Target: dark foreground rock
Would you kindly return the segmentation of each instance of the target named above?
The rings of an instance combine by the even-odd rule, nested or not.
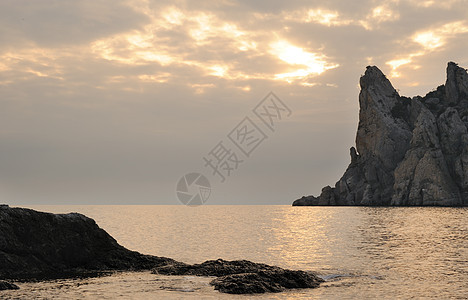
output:
[[[221,292],[235,294],[278,292],[293,288],[317,288],[323,280],[311,273],[284,269],[277,267],[264,264],[254,263],[246,260],[228,261],[219,259],[217,260],[212,260],[199,264],[190,265],[182,263],[169,264],[155,268],[152,272],[156,274],[175,275],[217,276],[217,278],[209,283]]]
[[[271,270],[279,268],[277,267],[271,266],[264,264],[256,263],[245,260],[228,261],[221,259],[211,260],[198,264],[191,265],[183,263],[177,262],[173,264],[167,264],[167,265],[154,268],[152,272],[156,274],[173,275],[185,275],[208,276],[222,276],[243,273],[251,273],[256,272],[259,270]]]
[[[360,79],[361,91],[359,97],[360,108],[358,129],[356,137],[356,148],[350,148],[351,162],[341,179],[332,187],[326,186],[319,197],[309,196],[294,201],[293,206],[316,205],[418,206],[468,206],[468,72],[451,61],[447,67],[447,82],[423,97],[408,98],[399,95],[385,75],[375,66],[369,67]]]
[[[78,213],[62,214],[55,214],[40,212],[28,209],[18,208],[13,208],[3,205],[0,209],[0,279],[26,279],[77,276],[98,272],[117,270],[149,270],[157,266],[175,262],[171,259],[146,255],[126,249],[96,224],[94,220]]]
[[[281,269],[276,270],[260,270],[256,273],[243,273],[223,276],[215,279],[209,283],[221,292],[233,294],[267,293],[268,292],[281,292],[287,289],[300,288],[317,288],[323,280],[313,275],[303,271],[297,271]]]
[[[17,285],[10,283],[6,281],[1,281],[0,279],[0,291],[3,290],[16,290],[20,288]]]
[[[220,277],[211,283],[218,291],[230,293],[276,292],[289,288],[315,288],[323,281],[314,275],[301,271],[287,270],[263,264],[258,264],[244,260],[231,262],[222,260],[208,261],[201,264],[190,265],[168,258],[145,255],[126,249],[96,224],[93,220],[79,213],[61,214],[46,213],[22,208],[11,208],[6,205],[0,205],[0,280],[7,279],[25,280],[89,276],[93,276],[112,271],[130,271],[153,270],[153,273],[169,275],[184,275],[215,276]],[[16,286],[5,281],[0,281],[0,289],[14,289]]]

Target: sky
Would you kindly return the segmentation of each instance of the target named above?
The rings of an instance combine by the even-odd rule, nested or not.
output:
[[[400,94],[406,96],[424,95],[445,82],[445,70],[448,60],[468,68],[468,0],[308,1],[292,0],[249,1],[245,0],[195,1],[93,0],[35,0],[0,1],[0,202],[13,204],[181,204],[177,190],[186,174],[198,173],[208,180],[211,190],[205,204],[288,204],[304,195],[319,195],[322,187],[336,184],[350,162],[349,149],[354,143],[358,120],[359,79],[368,65],[376,65],[386,74]],[[278,114],[267,120],[255,107],[268,109],[276,105]],[[199,186],[189,181],[188,194],[197,194]],[[249,128],[256,128],[257,137],[239,134]],[[220,150],[224,150],[224,161],[231,170],[221,167]],[[250,142],[248,156],[240,150]]]

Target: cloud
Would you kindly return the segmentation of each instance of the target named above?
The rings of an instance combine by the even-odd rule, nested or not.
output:
[[[440,8],[444,9],[449,10],[455,7],[462,7],[467,4],[465,0],[448,0],[444,1],[426,0],[409,0],[409,2],[413,5],[418,7],[429,8]]]
[[[353,23],[353,20],[343,18],[338,11],[336,11],[325,9],[318,8],[316,9],[303,9],[295,11],[287,11],[283,12],[285,20],[296,22],[309,23],[313,23],[320,24],[326,26],[344,26]]]
[[[413,62],[415,58],[426,55],[434,51],[438,51],[456,38],[463,38],[459,36],[468,33],[468,21],[455,21],[438,26],[424,29],[413,34],[407,42],[413,42],[420,46],[423,49],[418,49],[418,51],[407,54],[404,54],[395,59],[385,62],[392,67],[391,77],[400,77],[401,75],[397,70],[402,66],[407,65]],[[418,65],[413,67],[419,67]]]
[[[0,42],[0,49],[7,47],[11,48],[16,44],[33,44],[41,46],[53,47],[63,45],[78,45],[105,36],[133,28],[137,28],[147,21],[146,16],[136,12],[123,1],[114,1],[111,6],[108,1],[104,0],[63,1],[49,0],[39,2],[33,1],[20,0],[16,1],[1,1],[0,6],[0,32],[2,32]]]
[[[394,22],[399,20],[400,16],[399,12],[395,9],[391,8],[390,4],[384,4],[375,7],[369,12],[365,19],[358,21],[365,29],[371,30],[381,23],[388,22]]]
[[[422,31],[417,33],[413,35],[413,41],[418,43],[428,50],[433,50],[440,47],[445,45],[449,39],[453,38],[460,34],[468,33],[468,21],[455,21],[457,22],[452,22],[427,30]]]
[[[289,82],[293,81],[295,79],[299,79],[306,78],[312,75],[319,75],[328,70],[339,66],[336,64],[331,64],[326,61],[326,57],[313,53],[308,52],[301,48],[293,45],[283,39],[270,44],[271,49],[270,52],[281,60],[292,66],[304,66],[291,72],[275,74],[275,78],[285,80]]]
[[[164,9],[157,16],[153,10],[144,10],[152,21],[141,30],[115,35],[111,37],[95,41],[92,46],[93,51],[104,59],[120,63],[133,65],[138,64],[147,64],[153,62],[160,64],[161,68],[171,65],[185,66],[183,68],[197,68],[207,76],[213,76],[229,80],[244,79],[283,79],[289,82],[294,78],[304,78],[312,74],[319,75],[325,71],[338,65],[332,65],[325,61],[325,55],[318,53],[306,53],[302,48],[290,45],[287,41],[276,42],[272,48],[271,37],[264,30],[242,28],[240,24],[221,20],[215,13],[195,11],[190,12],[171,6]],[[283,74],[271,74],[269,70],[270,65],[280,65],[267,56],[272,54],[283,62],[293,65],[301,64],[308,67]],[[262,65],[253,72],[244,68],[253,60],[258,61],[258,57],[266,57],[266,61],[269,65]],[[170,31],[172,36],[178,36],[183,41],[184,47],[180,48],[180,41],[176,46],[166,42],[166,31]],[[303,63],[293,62],[287,56],[293,56],[301,54],[298,59],[304,59]],[[236,55],[235,61],[228,58]],[[172,75],[172,79],[176,80],[176,75]],[[218,45],[224,45],[221,50]]]

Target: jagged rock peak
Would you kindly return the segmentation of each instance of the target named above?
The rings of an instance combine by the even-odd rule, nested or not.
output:
[[[468,74],[466,69],[459,67],[454,61],[447,64],[447,77],[445,85],[441,85],[423,97],[419,96],[411,98],[400,96],[383,73],[376,66],[368,66],[364,74],[360,79],[361,91],[359,95],[359,123],[356,138],[356,150],[353,146],[350,151],[351,162],[341,179],[332,187],[326,186],[319,197],[309,196],[296,200],[292,205],[402,205],[468,206]]]
[[[366,69],[365,73],[360,79],[360,83],[361,89],[366,89],[374,85],[381,85],[386,88],[393,89],[393,87],[390,82],[379,68],[375,66],[367,66]]]
[[[459,65],[453,62],[449,62],[447,68],[447,78],[445,83],[447,99],[449,103],[454,104],[458,103],[462,99],[467,97],[468,93],[468,77],[467,70],[458,66]]]

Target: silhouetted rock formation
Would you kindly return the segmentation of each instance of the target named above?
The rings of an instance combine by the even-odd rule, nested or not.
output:
[[[96,275],[109,271],[136,271],[153,269],[153,273],[175,275],[225,276],[211,282],[218,291],[229,293],[244,293],[275,292],[290,288],[316,288],[323,280],[310,273],[282,269],[277,267],[245,261],[226,261],[222,260],[208,261],[201,264],[190,265],[168,258],[145,255],[126,249],[96,224],[94,220],[78,213],[62,214],[45,213],[23,208],[11,208],[6,205],[0,205],[0,290],[19,288],[15,285],[1,280],[6,279],[24,280]]]
[[[418,96],[411,99],[399,95],[385,75],[375,66],[367,67],[365,75],[360,78],[361,91],[359,97],[360,108],[358,129],[356,139],[356,148],[351,148],[351,162],[341,179],[336,183],[334,188],[326,186],[319,197],[308,196],[294,201],[293,206],[310,205],[340,205],[451,206],[468,206],[468,72],[451,61],[447,68],[447,82],[423,97]]]
[[[172,259],[145,255],[127,249],[120,245],[108,234],[96,224],[94,220],[78,213],[62,214],[54,214],[34,211],[29,209],[13,208],[3,205],[0,209],[0,279],[19,279],[75,276],[88,274],[92,272],[99,272],[113,270],[150,270],[156,266],[175,262]]]
[[[156,274],[175,275],[217,276],[217,278],[209,283],[221,292],[235,294],[279,292],[292,288],[317,288],[323,280],[313,274],[302,271],[289,270],[264,264],[254,263],[246,260],[228,261],[220,259],[207,261],[201,264],[190,265],[182,263],[169,264],[155,268],[152,272]]]

